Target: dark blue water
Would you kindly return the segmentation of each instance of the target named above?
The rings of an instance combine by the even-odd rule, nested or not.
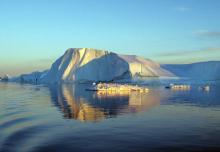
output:
[[[205,92],[194,87],[189,91],[178,91],[166,90],[161,87],[157,87],[151,88],[149,93],[142,94],[138,93],[115,95],[103,95],[85,91],[85,85],[71,85],[53,86],[31,85],[25,85],[9,83],[0,83],[0,152],[39,152],[94,151],[118,151],[122,152],[127,151],[156,151],[169,152],[176,151],[181,152],[216,151],[220,151],[220,86],[213,83],[209,92]]]

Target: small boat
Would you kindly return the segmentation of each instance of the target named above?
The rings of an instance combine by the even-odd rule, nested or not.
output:
[[[208,85],[204,85],[206,86],[199,87],[199,89],[205,91],[209,92],[210,90],[210,86]]]
[[[165,86],[165,89],[180,90],[190,90],[191,88],[191,86],[189,85],[185,85],[181,84],[181,85],[170,84],[167,86]]]
[[[171,88],[170,84],[169,86],[165,86],[166,89],[171,89]]]
[[[127,85],[125,85],[113,83],[99,83],[97,84],[93,83],[92,87],[86,89],[86,91],[90,91],[105,92],[129,92],[133,91],[144,92],[148,92],[149,89],[145,87],[140,87],[136,85],[137,86],[129,85],[125,84]]]

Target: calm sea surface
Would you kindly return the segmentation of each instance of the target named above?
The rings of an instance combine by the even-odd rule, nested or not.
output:
[[[0,83],[0,152],[43,152],[90,151],[94,152],[105,151],[105,152],[112,151],[128,152],[155,151],[169,152],[176,151],[180,152],[195,151],[220,151],[220,85],[215,83],[211,84],[211,89],[208,93],[200,90],[195,86],[189,91],[177,91],[167,90],[162,87],[151,87],[149,93],[113,94],[98,94],[94,92],[85,91],[86,85],[67,85],[53,86],[33,85],[10,83]]]

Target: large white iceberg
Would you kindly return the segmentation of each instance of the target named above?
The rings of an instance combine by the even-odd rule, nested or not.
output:
[[[171,76],[172,74],[166,70],[162,69],[160,65],[150,60],[135,56],[131,55],[121,55],[111,52],[100,50],[93,49],[89,48],[71,48],[66,51],[65,54],[55,61],[49,71],[41,81],[46,83],[69,82],[73,82],[78,81],[76,82],[89,81],[108,81],[125,80],[123,79],[130,80],[136,77],[150,77],[167,76]]]

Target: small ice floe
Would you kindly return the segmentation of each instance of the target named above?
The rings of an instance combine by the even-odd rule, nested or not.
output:
[[[129,92],[133,91],[142,92],[148,92],[149,90],[148,88],[144,87],[137,86],[137,85],[135,86],[127,84],[122,85],[124,84],[110,83],[97,83],[99,84],[93,83],[93,85],[89,88],[85,89],[88,91],[106,92]]]
[[[1,81],[5,82],[9,81],[10,77],[10,76],[6,74],[6,75],[0,78]]]
[[[206,86],[201,86],[200,85],[199,90],[202,90],[208,92],[210,91],[210,86],[208,85],[204,85]]]
[[[169,85],[164,87],[167,89],[178,90],[190,90],[191,88],[191,86],[190,85],[186,85],[180,84],[182,85],[169,84]]]

